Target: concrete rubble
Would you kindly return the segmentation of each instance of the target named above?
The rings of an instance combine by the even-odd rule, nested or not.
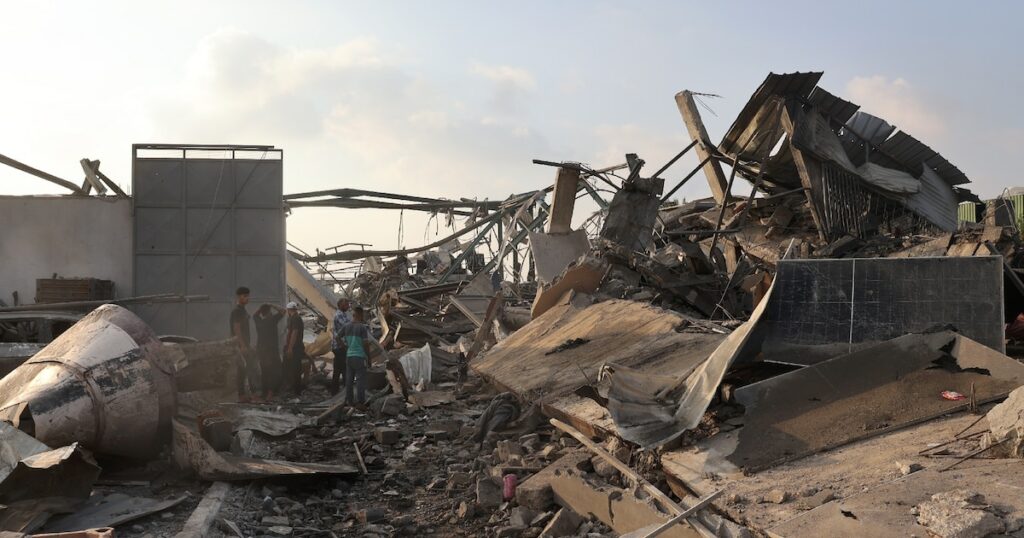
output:
[[[979,222],[961,220],[957,208],[986,206],[965,188],[967,175],[922,142],[817,85],[822,73],[768,74],[719,143],[710,140],[691,91],[674,96],[691,142],[656,172],[637,154],[626,154],[622,165],[599,169],[573,162],[533,161],[557,169],[553,184],[498,200],[446,199],[347,189],[284,195],[270,211],[322,207],[428,212],[453,231],[430,245],[388,250],[346,244],[305,252],[280,240],[271,280],[302,310],[308,365],[300,392],[261,401],[240,401],[238,365],[245,363],[234,341],[160,333],[167,318],[207,331],[200,313],[230,308],[223,296],[190,294],[191,288],[120,299],[102,279],[46,279],[36,305],[0,305],[0,342],[13,358],[0,386],[0,528],[16,536],[112,527],[118,536],[295,536],[700,537],[903,536],[978,537],[1022,532],[1024,504],[1016,494],[1024,432],[1024,250],[1006,199],[990,205]],[[340,297],[364,308],[373,338],[366,405],[349,405],[332,389],[332,329]],[[713,196],[698,200],[672,200],[675,191],[700,172]],[[692,150],[700,163],[677,183],[666,179],[666,170]],[[580,226],[579,197],[598,208]],[[58,294],[82,288],[83,297]]]

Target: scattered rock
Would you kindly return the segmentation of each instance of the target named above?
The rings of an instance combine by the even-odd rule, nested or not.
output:
[[[522,448],[517,442],[510,440],[503,440],[498,441],[496,449],[499,460],[503,462],[509,462],[514,456],[521,457],[524,455]]]
[[[816,495],[820,491],[817,487],[812,486],[804,486],[797,491],[797,497],[810,497]]]
[[[266,527],[275,526],[288,526],[290,523],[289,518],[285,516],[266,516],[261,519],[261,525]]]
[[[779,504],[785,503],[791,499],[790,493],[786,491],[778,489],[773,489],[767,493],[763,496],[764,502]]]
[[[557,458],[560,452],[560,446],[553,444],[547,444],[540,452],[540,456],[545,459],[549,460]]]
[[[512,526],[525,528],[530,527],[533,519],[537,516],[537,512],[527,507],[519,506],[513,508],[509,517],[509,524]]]
[[[391,394],[384,397],[379,403],[375,404],[379,406],[379,411],[382,415],[393,416],[397,416],[403,413],[406,409],[406,401],[399,395]]]
[[[917,505],[917,522],[928,528],[930,532],[944,538],[981,538],[1005,531],[1005,524],[1001,518],[989,511],[990,507],[984,504],[984,498],[980,494],[962,489],[934,494],[930,500]]]
[[[448,489],[455,487],[465,487],[469,486],[473,483],[474,473],[468,472],[453,472],[449,475],[448,482]]]
[[[361,510],[356,513],[358,521],[363,524],[373,523],[384,520],[387,514],[386,510],[380,507],[374,507]]]
[[[508,526],[499,528],[495,534],[496,538],[507,538],[520,537],[525,529],[521,527]]]
[[[817,507],[835,499],[835,497],[831,491],[825,490],[816,493],[810,496],[798,498],[795,502],[795,506],[802,510],[809,510]]]
[[[463,501],[461,501],[456,511],[456,515],[459,520],[465,520],[473,518],[476,514],[476,507],[474,504]]]
[[[725,497],[726,503],[731,504],[742,504],[746,502],[746,499],[742,495],[736,494],[731,494]]]
[[[271,535],[276,536],[291,536],[293,532],[293,528],[288,526],[280,526],[278,525],[267,528],[267,532]]]
[[[399,431],[393,428],[379,427],[374,430],[374,437],[378,443],[385,445],[394,445],[400,441],[401,435]]]
[[[583,521],[583,519],[580,515],[568,508],[562,508],[554,515],[549,523],[543,529],[541,536],[553,538],[572,535],[575,534]]]
[[[906,476],[923,468],[920,464],[916,463],[901,462],[897,461],[896,466],[901,476]]]
[[[617,475],[618,471],[610,462],[599,456],[594,456],[591,460],[595,473],[604,478],[610,478]]]
[[[450,438],[450,433],[446,430],[430,430],[424,432],[424,436],[433,441],[437,441],[446,440]]]
[[[516,500],[519,505],[528,507],[539,511],[548,509],[554,502],[553,492],[550,484],[556,473],[562,469],[579,468],[581,464],[588,461],[590,457],[589,451],[575,450],[563,456],[539,472],[531,476],[517,485],[516,492]]]
[[[519,444],[523,447],[525,451],[531,453],[536,452],[539,447],[541,442],[539,434],[533,433],[519,437]]]
[[[476,488],[477,502],[483,509],[494,509],[501,505],[502,501],[502,493],[501,486],[489,478],[485,478],[477,481]]]

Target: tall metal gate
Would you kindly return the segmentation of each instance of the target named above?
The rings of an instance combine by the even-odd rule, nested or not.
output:
[[[132,309],[159,334],[187,335],[204,341],[229,337],[229,314],[234,302],[234,291],[239,285],[251,288],[251,311],[262,302],[282,303],[285,299],[285,231],[282,175],[283,151],[269,146],[135,144],[133,149],[134,245],[134,295],[169,293],[210,296],[204,302],[138,305]]]

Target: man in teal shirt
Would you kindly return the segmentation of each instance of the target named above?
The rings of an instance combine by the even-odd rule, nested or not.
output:
[[[364,308],[356,306],[353,310],[352,321],[343,327],[337,334],[344,340],[347,349],[346,360],[345,386],[346,390],[346,402],[350,405],[362,406],[366,399],[365,395],[366,389],[366,373],[369,366],[368,349],[372,336],[364,321]],[[354,382],[358,399],[354,399]]]

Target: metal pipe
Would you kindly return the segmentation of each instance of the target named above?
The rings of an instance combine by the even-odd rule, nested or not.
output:
[[[205,301],[209,299],[209,295],[192,295],[160,294],[156,295],[141,296],[119,299],[103,300],[81,301],[54,303],[42,303],[5,307],[0,308],[0,312],[22,312],[88,308],[98,307],[107,304],[122,305],[144,303],[164,303]]]
[[[698,140],[695,139],[662,167],[651,176],[652,178],[656,178],[667,169],[680,159],[680,158],[697,144]]]
[[[733,159],[733,165],[724,195],[719,214],[716,221],[715,230],[717,233],[721,226],[728,201],[734,181],[737,169],[738,160],[738,156]],[[716,233],[713,237],[712,243],[709,252],[711,256],[714,256],[714,251],[717,245],[719,234]]]
[[[660,204],[663,204],[690,179],[698,172],[699,172],[706,163],[709,162],[712,157],[709,156],[700,163],[672,189],[668,193],[664,195],[660,201]]]

